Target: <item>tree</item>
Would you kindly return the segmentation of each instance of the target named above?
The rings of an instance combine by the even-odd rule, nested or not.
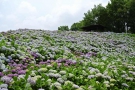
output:
[[[84,13],[84,16],[86,17],[83,18],[84,22],[84,26],[88,26],[93,24],[97,24],[106,25],[106,20],[107,12],[105,7],[104,7],[100,4],[96,6],[95,4],[94,7],[91,11],[89,9],[87,13]]]
[[[83,22],[84,20],[84,26],[88,26],[92,24],[95,24],[94,17],[93,13],[92,13],[89,9],[87,13],[84,13]]]
[[[74,23],[72,24],[70,30],[74,31],[81,30],[81,27],[83,27],[83,21],[79,21],[81,22]]]
[[[128,20],[129,20],[128,24],[130,28],[130,31],[133,33],[135,33],[135,0],[130,0],[129,3],[129,15]]]
[[[57,28],[59,29],[58,30],[64,31],[68,31],[69,30],[68,26],[61,26]]]
[[[108,31],[111,31],[119,33],[124,32],[128,30],[129,30],[133,33],[135,33],[135,10],[134,12],[135,8],[135,0],[110,0],[110,1],[106,7],[104,7],[100,4],[98,5],[94,5],[94,8],[90,10],[89,10],[85,13],[84,14],[83,20],[79,22],[74,23],[72,24],[70,29],[73,30],[80,30],[82,26],[83,27],[88,26],[95,24],[99,24],[107,27]],[[60,29],[64,27],[62,27],[57,28]],[[66,30],[65,27],[64,30]]]
[[[108,18],[110,22],[108,22],[110,29],[115,32],[125,32],[125,29],[126,25],[125,25],[127,22],[126,17],[127,19],[127,10],[125,6],[126,6],[127,0],[112,0],[108,3],[107,8]]]

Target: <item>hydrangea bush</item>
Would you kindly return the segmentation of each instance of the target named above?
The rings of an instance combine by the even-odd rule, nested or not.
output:
[[[121,33],[105,32],[93,32],[71,31],[51,31],[23,29],[17,30],[12,30],[5,32],[0,32],[0,90],[133,90],[135,83],[135,39],[134,35],[130,34]]]

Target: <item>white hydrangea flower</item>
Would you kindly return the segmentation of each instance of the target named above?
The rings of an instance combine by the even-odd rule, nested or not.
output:
[[[54,85],[57,86],[61,86],[61,83],[57,82],[55,82]]]
[[[102,73],[98,73],[94,76],[98,77],[102,77],[103,76]]]
[[[19,74],[18,79],[22,79],[20,78],[24,79],[25,75],[20,75]]]
[[[74,74],[70,73],[68,75],[69,79],[70,78],[74,77]]]
[[[35,72],[33,70],[31,73],[31,76],[36,76]]]
[[[105,81],[102,83],[106,84],[109,84],[109,81]]]
[[[111,77],[110,82],[116,82],[116,80],[112,78]]]
[[[53,75],[55,76],[53,77],[59,78],[62,76],[58,73],[57,73]]]
[[[39,76],[35,76],[33,77],[29,76],[27,80],[29,84],[30,82],[31,85],[35,85],[38,78],[42,78]]]
[[[85,90],[83,88],[79,87],[79,88],[75,90]]]
[[[1,83],[0,88],[7,88],[8,86],[8,84],[2,84]]]
[[[80,88],[78,85],[74,84],[73,83],[73,88],[77,89]]]
[[[57,73],[57,71],[55,70],[50,69],[49,72],[52,73]]]
[[[50,79],[47,80],[47,81],[49,85],[51,84],[52,80]]]
[[[86,76],[87,75],[89,74],[84,70],[82,70],[82,75]]]
[[[125,78],[129,76],[126,74],[121,75],[122,78]]]
[[[95,75],[88,75],[88,78],[91,79],[95,77]]]
[[[0,69],[4,70],[6,68],[5,64],[1,64]]]
[[[125,83],[122,83],[123,86],[128,87],[129,87],[129,85]]]
[[[90,86],[89,85],[88,90],[93,90],[93,88],[94,87]]]
[[[9,90],[7,88],[3,88],[1,89],[0,90]]]
[[[68,85],[69,84],[73,85],[73,82],[69,81],[65,81],[64,85]]]
[[[65,75],[64,74],[61,78],[66,81],[67,80],[67,76]]]
[[[64,83],[64,80],[62,78],[58,78],[57,81],[61,83]]]
[[[59,72],[61,75],[65,75],[66,73],[66,71],[61,71]]]
[[[45,68],[41,68],[37,71],[40,72],[45,72],[49,69]]]
[[[111,77],[109,76],[102,76],[106,79],[109,79],[110,81]]]
[[[40,90],[46,90],[42,88],[39,88],[41,89],[37,89]]]
[[[103,55],[102,60],[106,61],[104,60],[107,60],[107,58],[108,57],[104,56]]]
[[[48,65],[45,67],[49,68],[52,68],[52,65]]]
[[[55,77],[55,73],[48,73],[47,76],[51,77]]]
[[[126,80],[133,81],[134,79],[135,78],[129,77],[127,77]]]

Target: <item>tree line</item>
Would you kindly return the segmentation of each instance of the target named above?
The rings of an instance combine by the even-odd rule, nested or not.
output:
[[[135,33],[135,0],[110,0],[107,5],[106,7],[102,6],[102,4],[96,5],[94,5],[94,9],[93,7],[90,11],[89,9],[85,14],[84,12],[84,16],[82,20],[78,22],[73,23],[70,28],[67,26],[62,26],[58,27],[58,30],[71,30],[75,31],[77,30],[81,30],[81,27],[89,26],[90,25],[99,24],[104,26],[107,27],[107,31],[115,32],[119,33],[124,32],[128,32]]]

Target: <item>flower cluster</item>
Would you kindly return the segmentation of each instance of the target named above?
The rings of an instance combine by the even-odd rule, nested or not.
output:
[[[135,56],[135,37],[131,37],[130,34],[124,34],[105,32],[92,32],[70,31],[48,31],[40,30],[22,29],[17,30],[13,30],[1,33],[0,34],[0,90],[19,90],[17,89],[35,90],[92,90],[100,89],[107,90],[123,90],[134,89],[135,71],[135,60],[134,62]]]

